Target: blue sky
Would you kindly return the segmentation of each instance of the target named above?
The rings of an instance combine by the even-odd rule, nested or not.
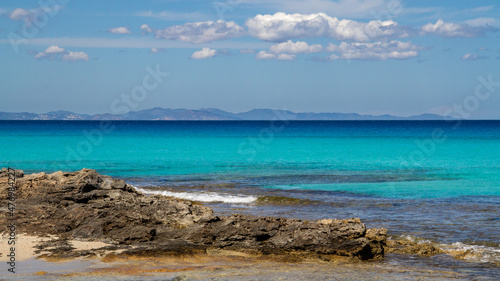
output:
[[[500,118],[500,24],[500,8],[497,1],[480,1],[314,0],[264,1],[260,0],[196,1],[155,0],[145,1],[50,0],[32,1],[0,1],[0,99],[0,111],[24,111],[41,113],[60,109],[83,113],[117,113],[117,105],[125,105],[131,111],[155,107],[196,109],[214,107],[233,112],[246,111],[255,108],[285,109],[300,112],[353,112],[365,114],[391,114],[405,116],[427,113],[443,114],[473,119]],[[151,76],[151,71],[161,72],[158,80]]]

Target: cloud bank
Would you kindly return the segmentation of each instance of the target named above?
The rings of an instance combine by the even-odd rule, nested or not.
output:
[[[287,14],[279,12],[272,15],[258,15],[246,21],[246,25],[248,29],[248,33],[252,36],[265,41],[281,42],[289,39],[315,37],[326,37],[341,41],[348,41],[365,42],[382,38],[402,38],[409,37],[409,29],[398,25],[398,23],[391,20],[385,21],[376,20],[366,23],[345,19],[340,20],[335,17],[331,17],[323,13],[309,14]]]
[[[349,43],[343,42],[339,45],[331,44],[326,49],[334,53],[334,54],[329,57],[330,60],[342,59],[359,60],[376,60],[399,59],[406,59],[416,57],[419,55],[418,51],[423,49],[422,47],[415,45],[410,42],[392,41],[388,42],[360,43]]]

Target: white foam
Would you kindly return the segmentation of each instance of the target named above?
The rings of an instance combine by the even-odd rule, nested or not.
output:
[[[203,202],[212,202],[235,203],[251,203],[256,201],[258,197],[252,196],[222,194],[214,192],[177,192],[167,191],[149,190],[138,187],[133,186],[136,190],[144,194],[159,195],[194,201]]]
[[[453,256],[455,252],[463,253],[463,259],[471,261],[488,263],[490,262],[500,264],[500,248],[496,247],[492,247],[477,245],[469,245],[461,242],[457,242],[452,244],[440,244],[439,247],[444,251],[449,254]]]
[[[403,235],[399,237],[401,238],[418,244],[432,244],[436,246],[445,252],[445,253],[454,257],[473,262],[492,263],[500,265],[500,247],[493,247],[478,245],[471,245],[459,242],[457,242],[450,244],[437,244],[431,241],[422,238],[409,235]],[[388,240],[393,240],[390,236]]]
[[[432,244],[433,242],[429,240],[424,239],[417,237],[408,235],[404,235],[400,237],[403,238],[411,242],[413,242],[419,244]]]

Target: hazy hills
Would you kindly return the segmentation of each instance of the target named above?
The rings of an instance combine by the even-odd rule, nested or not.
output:
[[[192,110],[188,109],[172,109],[156,107],[149,109],[129,112],[124,114],[96,114],[92,115],[86,114],[82,114],[66,111],[53,111],[41,114],[25,112],[0,112],[0,120],[443,120],[449,118],[433,114],[425,114],[408,117],[401,117],[389,115],[381,115],[377,116],[371,115],[362,115],[354,113],[297,113],[290,111],[282,110],[260,109],[254,109],[246,112],[236,113],[227,112],[219,109],[212,108]]]

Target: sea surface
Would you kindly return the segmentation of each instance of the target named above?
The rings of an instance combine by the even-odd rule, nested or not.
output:
[[[289,121],[278,116],[271,121],[0,121],[0,166],[21,169],[27,172],[75,171],[84,168],[96,169],[100,173],[122,178],[143,192],[201,201],[220,213],[239,213],[290,217],[308,219],[360,217],[369,227],[387,227],[392,239],[405,239],[422,242],[430,242],[449,252],[462,252],[460,258],[444,255],[406,258],[398,255],[388,255],[385,263],[427,269],[446,269],[477,280],[500,280],[500,121]]]

